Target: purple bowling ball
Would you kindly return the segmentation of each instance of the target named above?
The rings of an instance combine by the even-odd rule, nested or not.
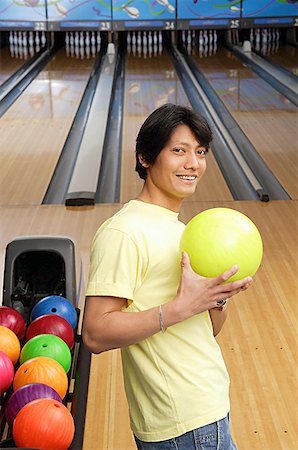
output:
[[[11,396],[8,401],[6,408],[6,418],[9,425],[11,426],[16,416],[21,409],[28,403],[34,400],[41,398],[46,398],[53,399],[62,403],[62,399],[55,390],[51,387],[45,384],[39,383],[32,383],[23,386],[15,391]]]

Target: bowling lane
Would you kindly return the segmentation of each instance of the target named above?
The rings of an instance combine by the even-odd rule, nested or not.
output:
[[[25,61],[21,59],[12,58],[11,55],[10,51],[8,47],[2,47],[4,48],[0,48],[0,86],[16,71],[23,65]]]
[[[70,128],[89,77],[94,59],[86,59],[66,58],[65,49],[61,49],[0,120],[0,163],[1,169],[0,192],[0,205],[9,204],[13,205],[22,204],[41,204]]]
[[[219,47],[218,53],[202,58],[197,52],[193,57],[197,64],[230,112],[256,149],[288,193],[294,199],[298,199],[298,187],[297,178],[298,160],[297,155],[298,149],[297,132],[298,118],[297,109],[292,103],[244,65],[228,50]]]
[[[189,105],[188,100],[168,55],[164,50],[163,54],[155,55],[146,58],[131,54],[127,54],[125,74],[125,92],[122,159],[121,190],[121,202],[125,202],[132,198],[136,197],[140,191],[142,183],[135,171],[135,142],[137,134],[142,123],[151,112],[158,107],[168,102]],[[206,200],[206,201],[227,200],[232,200],[232,197],[213,155],[211,151],[207,156],[207,172],[200,183],[196,193],[189,201]]]
[[[298,50],[296,47],[289,45],[285,45],[281,47],[276,51],[277,52],[273,51],[269,52],[269,54],[265,54],[269,59],[270,60],[275,63],[288,70],[294,74],[298,76]]]

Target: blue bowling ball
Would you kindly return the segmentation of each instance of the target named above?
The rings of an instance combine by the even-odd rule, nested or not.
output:
[[[33,308],[31,312],[31,321],[43,315],[48,314],[55,314],[64,318],[69,322],[73,329],[76,327],[77,321],[77,313],[75,308],[73,304],[67,299],[61,296],[51,295],[40,300]]]

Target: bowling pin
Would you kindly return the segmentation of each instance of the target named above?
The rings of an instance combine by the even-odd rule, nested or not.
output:
[[[184,29],[182,32],[182,41],[184,45],[186,41],[185,31]]]
[[[80,32],[80,34],[79,43],[80,47],[84,47],[84,36],[83,32]]]
[[[33,31],[32,33],[32,31],[29,32],[29,37],[28,41],[29,43],[29,47],[33,47],[34,43]]]
[[[209,43],[212,44],[213,40],[213,36],[212,31],[211,29],[209,32]]]
[[[260,29],[256,29],[256,43],[260,43],[260,37],[261,39],[260,34]]]
[[[214,43],[217,43],[217,32],[218,31],[214,30],[214,34],[213,37]]]
[[[255,42],[255,47],[258,52],[260,49],[260,29],[256,29]]]
[[[199,46],[202,46],[203,47],[204,40],[203,38],[203,34],[202,30],[200,30],[199,35]]]
[[[139,31],[137,35],[137,45],[140,46],[141,46],[142,42],[141,36],[141,32]]]
[[[262,45],[266,45],[267,41],[267,29],[263,29],[262,32]]]
[[[147,35],[145,30],[143,37],[143,43],[144,49],[146,47],[147,49],[147,43],[148,43],[147,39]]]
[[[27,33],[25,32],[23,32],[23,46],[26,47],[27,47]]]
[[[90,38],[89,31],[87,31],[86,34],[85,41],[86,47],[90,47]]]
[[[187,45],[190,46],[191,44],[191,34],[190,30],[188,30],[187,39]]]
[[[192,44],[193,46],[196,42],[196,31],[194,30],[192,30]]]
[[[42,31],[41,36],[41,43],[43,47],[46,45],[46,38],[45,33],[46,32]]]
[[[91,37],[91,47],[93,44],[94,46],[96,42],[95,38],[95,35],[93,31],[92,30]]]
[[[276,41],[279,41],[280,35],[279,29],[277,27],[276,32]]]
[[[253,30],[251,27],[250,32],[250,38],[251,46],[253,46],[254,38]]]
[[[132,39],[132,44],[135,45],[136,45],[136,36],[135,32],[133,32]]]

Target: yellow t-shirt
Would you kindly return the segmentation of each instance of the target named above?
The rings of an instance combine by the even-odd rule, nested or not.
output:
[[[208,310],[169,328],[164,334],[160,332],[136,344],[121,349],[125,387],[129,406],[132,432],[141,440],[151,442],[166,440],[221,419],[226,416],[229,410],[229,378],[220,349],[213,335],[212,325]],[[181,273],[180,265],[179,242],[185,225],[178,220],[178,214],[165,208],[136,200],[132,200],[100,227],[96,234],[92,245],[91,264],[86,296],[113,296],[126,298],[130,301],[124,311],[130,313],[142,311],[169,301],[176,295]]]

